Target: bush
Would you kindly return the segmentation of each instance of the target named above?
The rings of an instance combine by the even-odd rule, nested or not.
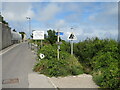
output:
[[[96,80],[98,79],[94,77],[100,77],[101,75],[98,74],[96,75],[93,74],[94,80],[98,82],[102,82],[98,84],[102,87],[109,88],[118,88],[120,83],[119,82],[119,74],[118,61],[119,59],[115,57],[113,57],[113,53],[112,52],[108,52],[106,53],[102,54],[104,53],[99,53],[97,57],[96,55],[93,59],[93,66],[94,68],[93,73],[100,71],[101,71],[102,76],[102,79],[98,80]],[[115,52],[114,55],[116,54]]]
[[[45,45],[45,46],[38,50],[38,56],[40,59],[39,54],[41,53],[45,55],[45,59],[51,60],[49,59],[57,58],[57,49],[51,45],[49,44],[50,45]]]
[[[93,67],[91,65],[91,61],[94,56],[96,56],[97,53],[103,48],[104,48],[104,43],[107,43],[103,40],[99,40],[96,36],[96,38],[89,39],[89,38],[82,42],[76,43],[74,46],[74,53],[79,59],[80,63],[82,63],[84,70],[85,73],[90,74],[92,71]]]
[[[100,40],[97,38],[91,38],[93,39],[88,39],[82,42],[80,42],[76,44],[75,44],[74,48],[74,52],[77,57],[79,57],[80,62],[82,62],[86,65],[84,66],[89,66],[90,67],[91,66],[90,62],[91,60],[97,53],[99,51],[104,47],[104,41]]]
[[[61,51],[60,54],[60,60],[57,60],[57,49],[54,44],[52,47],[52,45],[48,45],[46,46],[45,46],[41,49],[38,51],[38,59],[39,57],[40,59],[39,54],[42,53],[45,55],[45,58],[36,63],[36,65],[34,67],[34,71],[39,72],[46,75],[51,77],[53,76],[57,77],[60,76],[75,75],[82,74],[83,72],[81,64],[78,62],[77,58],[76,58],[73,56],[72,56],[68,53],[64,51]]]
[[[76,44],[75,45],[75,49],[74,47],[75,54],[79,59],[79,61],[83,64],[84,72],[88,73],[92,72],[93,78],[96,83],[102,87],[109,88],[118,88],[120,87],[119,84],[120,86],[119,77],[119,70],[118,66],[120,54],[118,47],[118,43],[114,40],[107,39],[103,40],[99,40],[98,38],[91,38],[93,39],[88,39],[82,42],[80,42]]]
[[[69,42],[62,41],[62,44],[60,46],[61,51],[64,51],[70,53],[70,49],[71,51],[70,46],[71,46]]]

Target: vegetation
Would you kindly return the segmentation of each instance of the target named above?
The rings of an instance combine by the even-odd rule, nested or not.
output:
[[[48,36],[47,40],[48,40],[50,44],[54,44],[57,40],[57,36],[55,36],[55,31],[53,30],[54,31],[51,30],[46,31],[48,32]]]
[[[24,38],[25,32],[19,32],[22,36],[22,41]]]
[[[8,26],[8,21],[7,23],[1,15],[0,16],[0,20],[3,24],[7,24]]]
[[[45,46],[41,49],[38,51],[38,59],[40,59],[39,54],[41,53],[45,55],[45,58],[37,62],[34,68],[34,71],[39,72],[46,75],[51,77],[52,76],[58,77],[59,76],[75,75],[82,74],[83,72],[81,64],[78,62],[77,58],[76,58],[73,56],[72,56],[68,53],[64,51],[61,51],[60,54],[60,60],[57,59],[57,54],[56,50],[57,50],[55,46],[57,45],[47,45]]]
[[[77,75],[83,73],[83,72],[89,74],[93,75],[93,79],[100,87],[105,88],[113,88],[117,89],[120,88],[120,81],[119,66],[118,68],[120,57],[120,53],[119,49],[120,47],[120,43],[114,40],[106,39],[100,40],[98,37],[89,39],[88,37],[85,41],[84,41],[77,43],[74,44],[74,54],[72,57],[70,54],[70,43],[63,40],[61,40],[62,44],[59,46],[61,46],[60,51],[60,60],[57,60],[57,45],[55,44],[57,40],[56,41],[56,36],[52,37],[49,37],[53,34],[54,34],[56,33],[53,31],[48,31],[49,33],[44,42],[44,47],[43,47],[39,50],[38,51],[38,61],[35,65],[34,67],[34,71],[39,72],[48,76],[54,76],[58,77],[58,76]],[[43,53],[45,56],[45,58],[39,61],[40,57],[39,56],[40,53]]]
[[[53,44],[57,42],[57,36],[54,34],[57,33],[53,30],[49,30],[47,31],[48,35],[46,38],[47,42],[48,40],[50,44]],[[60,40],[61,42],[61,37]]]
[[[80,62],[82,63],[84,70],[85,73],[89,73],[93,75],[93,78],[96,83],[100,86],[106,88],[119,88],[120,83],[119,80],[120,80],[119,77],[119,70],[118,66],[120,53],[119,54],[118,43],[114,40],[110,40],[108,39],[104,40],[100,40],[97,38],[91,38],[93,39],[88,39],[82,42],[80,42],[76,44],[75,45],[75,51],[74,51],[76,56],[78,57]]]

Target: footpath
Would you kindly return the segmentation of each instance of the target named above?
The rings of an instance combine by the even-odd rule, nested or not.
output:
[[[52,77],[50,78],[44,75],[35,73],[32,73],[28,75],[29,87],[30,88],[97,88],[95,89],[99,88],[94,82],[92,79],[92,76],[91,75],[83,74],[76,76],[59,77],[58,78],[54,77]]]

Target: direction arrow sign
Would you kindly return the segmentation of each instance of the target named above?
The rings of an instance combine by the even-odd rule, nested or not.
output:
[[[72,34],[69,34],[68,39],[69,40],[77,40],[77,38],[74,33],[70,33]]]
[[[44,38],[44,31],[33,31],[33,39],[36,40],[43,40]]]
[[[44,54],[40,53],[40,58],[42,59],[46,56]]]
[[[56,35],[60,34],[58,35],[63,35],[63,32],[56,32]]]

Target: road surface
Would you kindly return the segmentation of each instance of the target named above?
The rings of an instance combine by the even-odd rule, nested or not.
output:
[[[27,43],[22,43],[20,44],[8,51],[2,55],[2,77],[3,83],[2,87],[5,88],[27,88],[29,87],[28,78],[28,74],[33,72],[32,70],[35,60],[35,56],[33,52],[29,49],[28,50],[28,46]]]

